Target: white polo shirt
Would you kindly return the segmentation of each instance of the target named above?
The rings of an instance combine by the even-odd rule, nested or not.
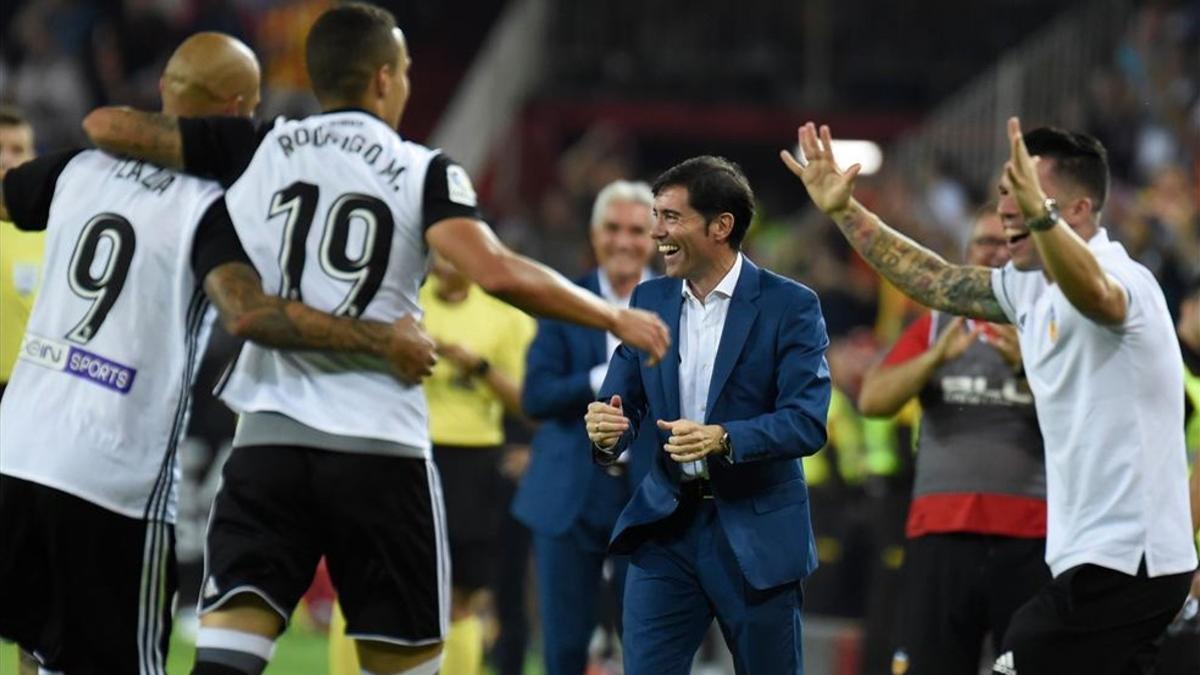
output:
[[[1101,229],[1087,244],[1103,270],[1121,283],[1129,301],[1124,325],[1106,326],[1087,319],[1041,271],[1020,272],[1011,263],[993,272],[991,286],[1004,312],[1016,327],[1045,445],[1048,511],[1046,560],[1054,576],[1085,562],[1133,575],[1144,555],[1150,577],[1192,571],[1197,564],[1190,518],[1184,436],[1182,359],[1164,297],[1153,275]]]

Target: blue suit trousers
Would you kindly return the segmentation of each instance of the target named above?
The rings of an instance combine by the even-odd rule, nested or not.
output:
[[[685,500],[671,517],[652,525],[654,531],[632,552],[625,590],[623,643],[626,675],[685,675],[690,672],[694,655],[715,616],[733,656],[737,675],[804,675],[801,642],[803,591],[799,582],[761,590],[753,588],[745,579],[720,524],[715,502],[710,499]]]
[[[617,518],[629,497],[628,478],[599,475],[592,479],[584,509],[577,521],[567,532],[556,536],[534,534],[534,555],[541,613],[546,675],[582,675],[587,669],[589,644],[598,621],[596,603],[600,591],[605,559],[611,560],[612,570],[611,586],[619,612],[628,561],[628,556],[610,556],[607,551],[609,538]]]

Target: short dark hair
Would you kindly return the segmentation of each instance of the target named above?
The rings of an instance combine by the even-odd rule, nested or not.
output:
[[[392,31],[397,26],[394,16],[383,8],[360,2],[347,2],[330,9],[318,17],[309,32],[306,43],[306,64],[313,90],[319,100],[350,102],[362,96],[374,74],[384,65],[396,65],[400,56]]]
[[[1087,192],[1094,202],[1093,208],[1096,212],[1102,209],[1108,193],[1109,173],[1106,149],[1100,141],[1086,133],[1069,131],[1052,127],[1040,127],[1024,134],[1025,144],[1030,154],[1054,160],[1054,171],[1068,179]]]
[[[754,195],[746,177],[738,165],[722,157],[705,155],[688,159],[672,167],[659,175],[652,185],[652,192],[657,195],[667,188],[677,186],[687,188],[690,206],[703,215],[708,223],[720,214],[727,212],[733,215],[734,221],[729,241],[732,248],[739,249],[749,227],[754,214]]]
[[[12,106],[0,104],[0,126],[8,127],[15,126],[32,126],[25,116],[18,109]]]

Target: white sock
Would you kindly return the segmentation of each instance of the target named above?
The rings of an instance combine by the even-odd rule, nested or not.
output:
[[[256,675],[261,674],[272,657],[275,647],[274,640],[260,635],[231,629],[211,628],[202,626],[197,634],[196,649],[196,661],[198,672],[200,664],[209,663],[235,669],[248,675]]]

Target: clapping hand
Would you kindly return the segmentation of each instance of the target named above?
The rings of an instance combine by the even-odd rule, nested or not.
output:
[[[937,357],[939,364],[945,364],[958,358],[973,344],[980,334],[980,329],[977,325],[971,330],[964,330],[964,319],[956,316],[938,338],[934,346],[934,352]]]
[[[457,368],[460,372],[464,374],[473,372],[479,365],[482,359],[477,355],[459,344],[440,341],[437,341],[437,348],[438,355],[445,358]]]
[[[623,413],[620,396],[614,395],[608,403],[597,401],[589,404],[585,417],[585,422],[588,436],[592,443],[601,449],[608,449],[614,446],[629,427],[629,421]]]
[[[673,421],[658,420],[657,424],[658,428],[665,431],[670,431],[671,435],[663,449],[670,455],[671,459],[679,463],[685,463],[699,460],[710,454],[720,454],[724,452],[722,441],[725,435],[725,429],[719,425],[703,425],[690,420],[682,419]]]
[[[1020,371],[1022,367],[1022,357],[1016,327],[1009,324],[989,324],[984,334],[985,341],[992,347],[997,350],[1014,371]]]

